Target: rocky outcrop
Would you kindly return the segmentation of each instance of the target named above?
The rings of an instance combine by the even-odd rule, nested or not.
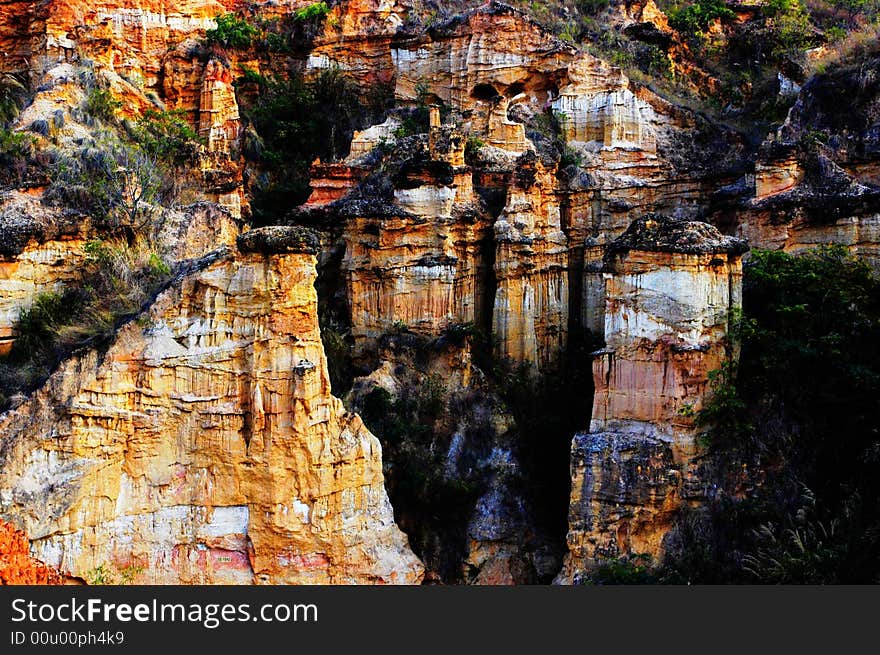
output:
[[[603,270],[605,298],[604,325],[605,347],[594,354],[593,372],[595,391],[590,431],[576,435],[572,444],[572,483],[568,538],[569,554],[561,580],[571,582],[603,559],[636,554],[656,557],[662,553],[664,539],[680,506],[700,499],[701,489],[694,463],[698,452],[694,420],[706,397],[710,373],[734,356],[727,338],[731,313],[741,305],[741,257],[746,248],[742,241],[721,235],[713,226],[652,215],[637,221],[608,247]]]
[[[293,17],[307,0],[274,2],[131,0],[9,2],[0,13],[0,71],[29,75],[36,96],[13,126],[35,133],[39,148],[69,153],[153,109],[181,110],[205,144],[177,181],[199,204],[160,212],[149,237],[163,258],[186,269],[138,321],[126,324],[106,353],[77,352],[30,400],[0,419],[0,513],[27,530],[37,556],[82,575],[98,567],[141,569],[144,582],[414,582],[422,571],[395,526],[384,490],[378,442],[331,394],[317,326],[313,254],[319,250],[325,297],[352,346],[358,376],[392,394],[438,375],[449,383],[445,413],[434,422],[430,448],[442,452],[447,483],[480,483],[474,501],[461,511],[460,558],[450,565],[463,580],[484,583],[543,581],[557,561],[543,534],[536,538],[536,505],[523,490],[523,438],[467,343],[448,346],[454,335],[481,334],[499,363],[530,363],[530,374],[555,372],[580,345],[605,338],[594,362],[595,397],[572,446],[571,553],[563,579],[573,580],[600,558],[662,551],[665,531],[677,509],[700,498],[693,419],[705,396],[708,373],[728,358],[726,312],[737,306],[741,245],[693,219],[705,219],[759,247],[793,250],[837,240],[880,266],[876,65],[819,77],[804,86],[786,124],[749,160],[740,136],[662,98],[612,65],[555,37],[523,13],[495,0],[423,29],[410,19],[411,3],[392,0],[344,0],[305,27]],[[286,219],[322,228],[322,235],[286,225],[239,234],[238,218],[248,215],[248,192],[265,182],[259,166],[245,168],[242,143],[259,148],[259,134],[241,122],[252,92],[234,83],[245,67],[265,76],[301,69],[306,77],[337,67],[369,97],[393,93],[397,106],[382,123],[355,132],[347,159],[313,163],[310,199]],[[77,283],[86,241],[102,235],[89,218],[52,206],[43,189],[48,180],[33,178],[0,197],[0,355],[12,345],[14,322],[38,293]],[[712,91],[718,81],[688,65],[691,55],[651,0],[613,5],[608,13],[618,29],[668,53],[671,66]],[[206,44],[205,33],[228,10],[250,19],[271,18],[298,35],[278,53],[261,44],[241,50]],[[90,91],[100,86],[122,101],[113,119],[96,120],[84,111]],[[419,356],[387,355],[388,338],[434,344]],[[840,119],[839,98],[852,98],[853,116]],[[238,251],[201,260],[222,244]]]
[[[524,157],[519,163],[520,173],[509,191],[507,203],[494,225],[496,249],[495,256],[496,289],[493,310],[492,329],[497,341],[497,351],[500,356],[515,360],[532,362],[539,366],[550,366],[558,362],[567,345],[567,334],[569,318],[568,241],[562,229],[559,201],[553,192],[555,185],[554,176],[541,163]]]
[[[377,337],[401,324],[420,334],[436,336],[453,323],[473,323],[494,338],[499,356],[551,368],[567,348],[570,330],[582,330],[585,302],[582,285],[584,241],[589,237],[603,243],[619,235],[640,210],[673,209],[685,216],[694,213],[705,191],[696,160],[690,162],[692,176],[683,179],[680,164],[667,153],[689,148],[683,135],[696,119],[673,109],[645,90],[633,88],[621,71],[558,40],[518,11],[494,1],[422,33],[400,35],[392,49],[399,102],[431,101],[453,109],[449,118],[434,110],[427,145],[417,140],[374,158],[369,147],[395,143],[395,119],[356,134],[349,159],[342,165],[318,165],[308,208],[322,207],[346,221],[344,270],[352,329],[358,358],[375,347]],[[580,162],[579,171],[568,176],[542,121],[550,107],[564,116],[561,138]],[[403,167],[380,184],[368,175],[380,162]],[[472,134],[471,147],[465,158],[466,134]],[[710,175],[720,175],[716,160]]]
[[[8,353],[15,339],[15,326],[23,310],[28,309],[39,294],[57,292],[77,285],[81,280],[88,242],[105,236],[88,217],[47,206],[37,194],[10,191],[0,197],[0,336],[0,356]],[[228,212],[208,203],[199,203],[175,210],[162,210],[151,233],[145,236],[161,259],[172,262],[198,258],[222,245],[233,245],[240,229],[238,224]]]
[[[713,214],[713,220],[748,240],[755,247],[795,252],[827,243],[844,244],[856,255],[865,259],[876,269],[880,266],[880,179],[877,174],[880,157],[880,86],[874,73],[880,60],[870,56],[864,62],[847,66],[839,66],[828,72],[814,77],[804,85],[784,124],[763,143],[757,154],[753,175],[717,194],[719,208]],[[839,111],[842,97],[848,102],[848,112]]]
[[[232,74],[229,68],[216,59],[211,59],[204,72],[199,107],[199,135],[204,139],[209,152],[230,152],[239,137],[240,118],[238,105],[232,83]]]
[[[460,134],[451,139],[432,148],[416,137],[408,143],[409,156],[396,174],[396,188],[385,188],[377,199],[374,188],[364,188],[364,197],[355,196],[341,202],[336,210],[348,217],[344,237],[346,249],[342,268],[346,276],[356,357],[373,348],[379,336],[403,325],[417,334],[436,336],[452,324],[482,321],[486,309],[480,305],[483,295],[477,285],[487,277],[481,249],[490,223],[481,211],[473,190],[470,170],[463,166],[464,139]]]
[[[0,520],[0,585],[55,585],[64,583],[59,572],[30,556],[28,538],[24,533],[5,521]]]
[[[32,553],[47,563],[81,576],[98,567],[138,567],[140,583],[418,583],[422,569],[395,524],[384,488],[379,444],[358,419],[332,397],[317,322],[314,245],[299,229],[242,237],[240,255],[220,251],[193,264],[138,320],[123,326],[106,353],[84,352],[67,361],[29,401],[1,417],[0,515],[29,532]]]
[[[395,72],[392,48],[400,30],[407,21],[410,3],[403,0],[345,0],[333,5],[306,59],[306,70],[313,71],[337,67],[364,86],[393,84]]]
[[[58,214],[45,207],[33,195],[12,191],[0,198],[0,288],[0,356],[9,353],[15,338],[14,327],[22,310],[28,307],[39,293],[57,291],[66,284],[79,278],[85,242],[89,231],[87,224]]]

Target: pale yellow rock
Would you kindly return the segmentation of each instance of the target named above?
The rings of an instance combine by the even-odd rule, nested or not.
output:
[[[0,514],[29,533],[33,552],[50,564],[81,577],[96,567],[143,567],[139,583],[417,583],[423,570],[396,526],[383,484],[380,444],[331,392],[317,321],[314,256],[294,253],[283,255],[246,254],[226,257],[186,277],[162,295],[145,315],[122,328],[106,354],[85,353],[68,360],[27,403],[0,418],[4,457],[0,481]]]

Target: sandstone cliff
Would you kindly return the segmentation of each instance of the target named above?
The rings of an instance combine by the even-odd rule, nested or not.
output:
[[[136,320],[126,320],[104,352],[82,351],[64,360],[44,387],[0,418],[0,511],[27,531],[35,556],[81,577],[102,566],[139,571],[144,582],[418,582],[422,569],[397,528],[385,491],[379,442],[330,392],[327,354],[346,362],[350,409],[384,398],[387,457],[383,468],[398,519],[435,578],[482,583],[545,582],[558,571],[566,532],[569,557],[561,580],[571,581],[603,558],[663,551],[664,535],[679,508],[701,500],[693,419],[706,396],[707,375],[730,357],[727,316],[737,306],[742,244],[695,220],[705,220],[759,248],[795,249],[835,241],[877,264],[876,75],[835,70],[804,85],[785,123],[758,148],[731,128],[669,101],[590,49],[575,47],[511,6],[494,1],[421,26],[415,3],[363,0],[330,3],[326,16],[304,27],[295,14],[311,2],[56,0],[0,5],[0,71],[31,80],[32,97],[8,128],[34,139],[34,151],[0,195],[0,357],[12,347],[18,319],[42,292],[77,287],[89,243],[109,236],[99,216],[72,208],[51,184],[50,169],[65,158],[91,156],[107,137],[128,139],[147,110],[177,110],[198,137],[194,157],[172,171],[179,198],[151,208],[147,239],[178,275]],[[300,208],[289,203],[262,220],[287,226],[245,232],[251,202],[284,158],[260,160],[261,136],[247,116],[263,90],[241,78],[314,80],[327,71],[345,76],[363,97],[387,94],[380,122],[356,126],[347,155],[311,165],[311,198]],[[606,18],[618,28],[664,44],[673,68],[712,92],[721,82],[701,70],[662,12],[651,1],[613,5]],[[205,38],[227,11],[289,40],[228,48]],[[450,494],[454,528],[425,519],[401,493],[409,485]],[[550,380],[563,403],[532,408],[529,392]],[[100,118],[85,111],[97,90],[122,102]],[[840,97],[853,97],[854,118],[840,119],[834,106]],[[600,346],[586,380],[579,356]],[[321,347],[321,330],[337,338],[335,354]],[[547,518],[569,505],[568,526]],[[578,399],[561,390],[576,379]],[[291,225],[317,228],[315,240]]]
[[[662,216],[651,216],[636,222],[610,245],[603,269],[605,305],[604,318],[605,348],[594,354],[595,393],[590,431],[576,435],[572,445],[572,487],[568,534],[569,556],[564,574],[566,580],[576,580],[580,573],[604,559],[635,554],[656,557],[662,554],[663,540],[681,504],[697,501],[702,493],[694,465],[699,454],[694,421],[707,394],[709,374],[735,355],[727,338],[732,315],[741,307],[741,257],[746,245],[704,223],[674,221]]]
[[[2,514],[28,530],[34,554],[49,564],[82,577],[99,566],[140,568],[139,583],[291,583],[418,582],[422,569],[395,525],[383,484],[380,449],[374,437],[331,394],[316,318],[314,237],[291,228],[248,233],[239,240],[240,255],[220,250],[182,271],[145,314],[124,326],[106,352],[83,352],[64,363],[31,399],[2,418]]]
[[[0,584],[7,585],[15,584],[30,585],[61,584],[63,579],[59,573],[29,555],[29,540],[25,534],[8,523],[0,521]]]

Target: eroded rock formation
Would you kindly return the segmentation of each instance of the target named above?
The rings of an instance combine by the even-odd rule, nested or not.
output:
[[[709,224],[681,221],[653,215],[637,221],[609,246],[603,269],[605,302],[604,323],[606,347],[594,354],[593,370],[595,391],[590,431],[576,435],[572,445],[572,486],[568,537],[569,555],[562,579],[575,582],[581,573],[604,559],[636,554],[656,557],[662,553],[663,541],[680,506],[700,498],[700,481],[694,470],[697,453],[695,418],[708,392],[709,373],[734,357],[728,335],[732,312],[740,307],[743,241],[723,236]]]
[[[802,88],[784,124],[763,143],[757,155],[753,175],[748,175],[737,184],[718,191],[719,206],[712,214],[713,220],[722,225],[731,225],[733,231],[756,247],[796,252],[830,242],[844,245],[877,269],[880,264],[880,188],[878,184],[880,89],[876,74],[879,61],[875,55],[858,65],[843,66],[813,78]],[[848,111],[839,111],[842,98],[848,103]]]
[[[138,581],[156,583],[314,583],[419,582],[422,569],[395,525],[383,484],[380,447],[361,421],[330,394],[326,362],[319,336],[315,288],[315,236],[295,228],[268,228],[239,238],[240,255],[221,250],[190,266],[142,317],[123,326],[106,353],[84,352],[68,360],[30,400],[0,419],[3,441],[0,493],[1,514],[27,530],[35,554],[48,564],[80,576],[100,566],[143,569]]]
[[[660,551],[673,512],[700,497],[693,418],[706,395],[707,374],[731,356],[726,339],[728,312],[738,304],[741,245],[703,224],[662,219],[706,219],[755,246],[794,250],[835,240],[878,263],[877,77],[846,70],[805,84],[784,126],[754,154],[737,133],[663,99],[612,65],[555,37],[520,11],[494,1],[423,29],[414,22],[407,2],[352,0],[335,3],[311,32],[284,53],[209,46],[204,37],[221,13],[289,21],[305,1],[52,0],[39,3],[6,2],[0,14],[0,70],[28,77],[36,95],[11,126],[34,134],[38,148],[73,153],[105,128],[82,114],[91,91],[105,88],[122,101],[114,119],[132,122],[149,109],[179,110],[204,142],[183,179],[195,204],[160,211],[149,236],[165,259],[182,272],[137,321],[125,324],[105,353],[80,352],[61,364],[45,387],[0,420],[0,513],[28,532],[35,556],[79,576],[99,566],[143,568],[141,582],[417,582],[422,570],[397,528],[384,489],[378,441],[331,394],[319,333],[314,258],[327,281],[321,309],[332,305],[351,339],[359,378],[351,403],[378,387],[395,394],[439,375],[447,385],[444,413],[432,427],[448,483],[480,482],[464,514],[464,544],[451,566],[468,582],[507,583],[546,579],[558,564],[551,537],[536,529],[536,504],[523,490],[522,430],[479,365],[476,339],[450,345],[450,334],[477,333],[497,363],[528,364],[532,374],[551,374],[585,343],[605,342],[594,362],[595,399],[585,388],[581,427],[572,447],[569,559],[561,580],[574,580],[600,558]],[[321,227],[320,245],[305,231],[275,227],[238,235],[260,172],[243,161],[244,135],[259,143],[234,82],[247,68],[265,76],[300,71],[307,77],[335,67],[365,90],[388,90],[398,106],[380,124],[356,131],[347,158],[312,165],[312,198],[276,221]],[[103,236],[92,216],[67,211],[46,196],[46,174],[17,182],[0,199],[0,355],[11,346],[16,319],[40,292],[77,284],[86,241]],[[671,65],[682,71],[690,55],[651,0],[614,6],[611,21],[668,45]],[[853,118],[833,119],[839,97],[853,97]],[[420,343],[421,352],[390,349],[388,341]],[[426,126],[411,127],[431,107]]]

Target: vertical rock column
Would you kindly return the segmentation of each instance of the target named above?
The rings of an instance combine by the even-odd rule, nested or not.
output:
[[[206,144],[200,163],[205,190],[208,199],[224,207],[236,218],[240,218],[247,201],[244,195],[241,166],[236,162],[241,128],[239,109],[232,81],[232,73],[228,66],[216,59],[211,59],[207,64],[203,75],[198,114],[198,132]]]
[[[496,246],[495,267],[497,289],[494,301],[492,326],[498,356],[520,362],[531,362],[538,370],[551,367],[567,347],[569,310],[568,264],[568,241],[562,229],[559,202],[554,191],[553,172],[545,168],[535,157],[528,154],[520,158],[513,185],[509,188],[507,204],[494,225]]]
[[[713,226],[652,215],[635,221],[624,234],[607,247],[604,263],[605,300],[604,331],[606,348],[596,353],[593,366],[595,393],[590,431],[575,435],[572,446],[572,475],[568,543],[570,552],[562,579],[570,581],[602,559],[631,554],[662,555],[663,541],[677,510],[685,503],[698,502],[700,485],[691,468],[697,452],[695,418],[707,397],[709,373],[722,365],[732,351],[728,339],[730,312],[741,305],[742,253],[747,249],[743,241],[721,235]]]

